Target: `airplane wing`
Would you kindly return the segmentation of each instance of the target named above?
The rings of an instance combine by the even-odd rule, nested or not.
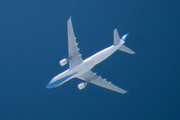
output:
[[[68,36],[68,47],[69,61],[69,69],[71,69],[83,62],[83,60],[80,53],[79,52],[79,48],[76,46],[78,45],[76,41],[76,37],[75,37],[73,28],[71,18],[71,16],[67,22],[67,28],[68,32],[67,30]]]
[[[120,93],[125,94],[127,91],[120,88],[114,85],[110,82],[106,81],[106,79],[102,79],[101,76],[97,76],[96,73],[91,72],[93,71],[89,71],[80,76],[77,77],[80,79],[86,81],[99,86],[102,87],[103,87],[110,90]]]

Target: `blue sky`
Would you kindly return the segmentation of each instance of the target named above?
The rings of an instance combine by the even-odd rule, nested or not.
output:
[[[4,120],[21,119],[31,120],[36,119],[54,120],[59,119],[67,120],[78,119],[97,120],[101,119],[108,120],[133,120],[131,119],[148,120],[167,120],[171,119],[176,120],[180,120],[180,99],[179,95],[180,89],[179,60],[179,25],[180,17],[179,12],[180,10],[178,1],[162,1],[164,0],[155,1],[149,0],[145,1],[141,0],[135,1],[131,0],[121,1],[114,0],[108,1],[98,0],[84,1],[76,0],[78,1],[69,0],[65,1],[53,0],[20,0],[16,1],[12,0],[0,0],[0,57],[1,55],[0,64],[0,93],[1,97],[0,102],[0,119]],[[130,33],[127,38],[125,45],[134,50],[137,54],[131,55],[118,51],[106,60],[96,66],[92,70],[113,83],[129,92],[125,95],[119,94],[97,86],[89,84],[86,88],[81,91],[78,90],[77,85],[82,81],[74,79],[54,89],[46,89],[46,85],[54,76],[67,69],[68,65],[61,67],[58,62],[63,58],[67,57],[67,20],[71,15],[75,34],[84,59],[100,50],[113,44],[113,30],[117,28],[121,36],[128,32]]]

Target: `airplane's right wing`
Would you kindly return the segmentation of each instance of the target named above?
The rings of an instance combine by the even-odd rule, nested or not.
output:
[[[91,72],[93,71],[89,71],[80,76],[78,78],[87,82],[89,82],[98,86],[103,87],[110,90],[120,93],[125,94],[127,91],[120,88],[116,86],[110,82],[106,81],[106,79],[102,79],[101,76],[97,76],[96,73]]]
[[[68,41],[68,46],[69,60],[69,69],[71,69],[83,62],[83,60],[80,53],[79,52],[79,48],[76,46],[78,45],[76,41],[76,39],[74,33],[73,27],[72,25],[71,16],[67,22]]]

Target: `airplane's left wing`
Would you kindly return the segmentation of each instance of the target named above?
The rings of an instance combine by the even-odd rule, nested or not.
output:
[[[83,80],[87,82],[87,83],[91,82],[90,83],[97,85],[101,87],[103,87],[110,90],[120,93],[125,94],[127,91],[120,88],[116,86],[110,82],[106,81],[106,79],[102,79],[101,76],[97,76],[96,73],[91,72],[93,71],[89,71],[80,76],[78,78]]]
[[[71,18],[71,16],[67,22],[67,28],[68,32],[67,30],[68,36],[68,46],[69,60],[69,69],[71,69],[83,62],[83,60],[80,53],[79,52],[79,48],[77,46],[76,37],[75,37],[73,28]]]

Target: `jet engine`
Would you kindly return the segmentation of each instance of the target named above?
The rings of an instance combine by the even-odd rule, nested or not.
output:
[[[87,83],[85,82],[81,82],[83,83],[78,84],[78,89],[81,90],[87,86]]]
[[[60,59],[59,63],[62,67],[63,66],[67,64],[68,63],[68,59],[65,58],[61,60]]]

